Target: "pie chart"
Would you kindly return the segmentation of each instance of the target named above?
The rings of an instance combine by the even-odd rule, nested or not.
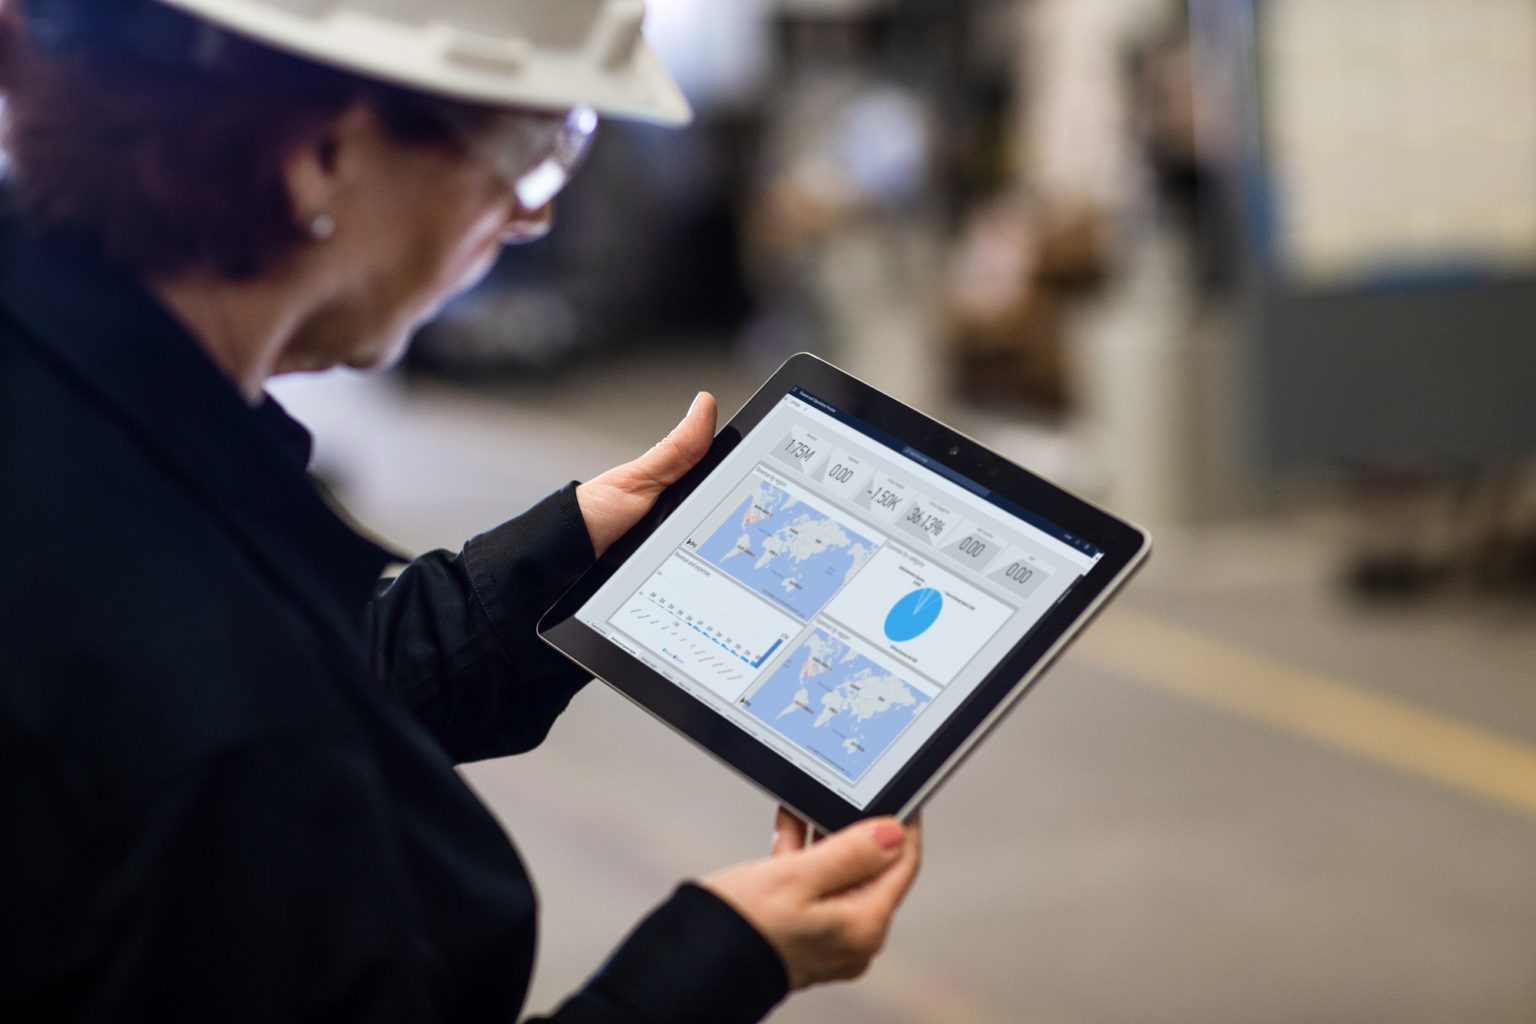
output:
[[[936,621],[943,607],[943,596],[937,589],[925,587],[913,591],[904,596],[892,607],[885,620],[884,629],[886,635],[892,642],[903,642],[913,640],[928,630]]]

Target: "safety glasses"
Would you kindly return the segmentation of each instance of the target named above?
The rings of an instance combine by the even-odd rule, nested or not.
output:
[[[561,115],[521,111],[508,113],[488,126],[481,125],[466,140],[473,150],[487,158],[525,211],[532,213],[544,209],[570,181],[586,156],[597,130],[599,119],[593,108],[581,106]]]

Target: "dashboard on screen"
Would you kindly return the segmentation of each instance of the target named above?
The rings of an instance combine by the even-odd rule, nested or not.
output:
[[[576,618],[851,803],[863,809],[1043,617],[1103,556],[1096,548],[798,387],[785,396],[707,479],[576,613]]]

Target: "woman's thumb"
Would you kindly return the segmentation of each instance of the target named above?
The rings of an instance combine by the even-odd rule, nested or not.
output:
[[[697,394],[686,415],[663,441],[640,458],[645,465],[646,475],[662,486],[670,485],[700,461],[708,451],[714,435],[717,409],[715,399],[710,393],[701,391]]]
[[[828,837],[804,851],[802,865],[809,870],[811,885],[816,896],[831,895],[864,883],[879,875],[898,858],[904,838],[904,827],[895,819],[885,818],[860,823]]]

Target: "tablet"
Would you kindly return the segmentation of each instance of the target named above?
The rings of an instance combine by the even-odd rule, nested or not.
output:
[[[546,614],[538,629],[546,641],[814,825],[829,831],[871,815],[910,816],[1146,557],[1150,542],[1142,531],[813,356],[791,357],[718,433],[709,453]]]

